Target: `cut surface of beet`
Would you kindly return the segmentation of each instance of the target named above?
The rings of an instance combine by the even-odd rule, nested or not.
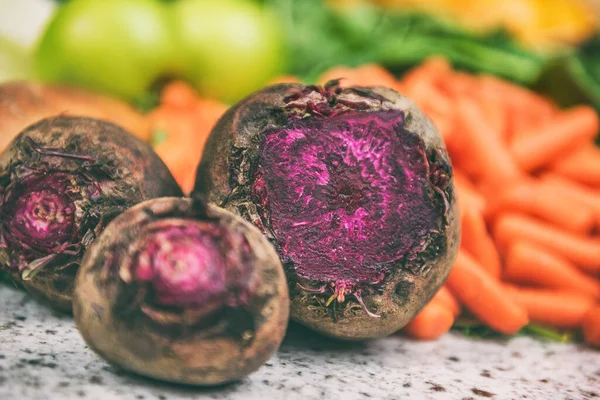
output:
[[[266,131],[263,137],[252,187],[252,199],[258,206],[264,224],[270,228],[283,261],[292,265],[297,275],[312,282],[324,282],[351,289],[359,284],[378,284],[399,260],[414,258],[423,249],[430,234],[440,228],[444,211],[444,197],[437,194],[431,182],[430,167],[423,142],[418,136],[404,129],[404,114],[396,110],[383,110],[369,113],[352,111],[323,118],[306,118],[293,120],[287,127]]]
[[[0,210],[3,221],[6,241],[10,243],[13,248],[21,248],[27,259],[33,259],[40,256],[45,256],[52,253],[57,246],[70,243],[73,239],[74,233],[75,206],[74,202],[80,197],[73,182],[73,177],[67,174],[58,173],[51,176],[47,176],[43,174],[33,174],[18,182],[7,191]]]
[[[220,249],[218,243],[219,239],[218,230],[204,230],[197,226],[187,224],[182,220],[165,220],[148,227],[144,246],[137,254],[134,262],[137,266],[135,272],[137,280],[142,282],[146,281],[151,282],[155,293],[157,302],[164,305],[188,306],[201,305],[208,301],[214,300],[224,295],[226,291],[225,258]]]

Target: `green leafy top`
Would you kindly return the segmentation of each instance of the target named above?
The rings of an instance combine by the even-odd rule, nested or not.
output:
[[[363,63],[374,62],[398,72],[416,64],[431,55],[444,55],[457,67],[473,71],[492,73],[520,83],[531,84],[536,80],[544,63],[544,59],[519,47],[504,31],[498,31],[482,36],[475,35],[446,20],[419,13],[404,13],[389,11],[367,4],[345,9],[332,9],[320,0],[265,0],[266,4],[275,10],[285,26],[288,45],[292,62],[289,68],[291,72],[310,82],[327,68],[337,65],[355,66]]]

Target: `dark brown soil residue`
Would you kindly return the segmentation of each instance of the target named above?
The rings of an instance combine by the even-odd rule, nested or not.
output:
[[[483,397],[490,398],[495,396],[495,394],[487,391],[476,388],[472,388],[471,390],[475,395]]]
[[[444,387],[436,383],[432,382],[425,382],[428,383],[430,386],[431,384],[431,390],[432,390],[436,392],[445,392],[446,390]]]

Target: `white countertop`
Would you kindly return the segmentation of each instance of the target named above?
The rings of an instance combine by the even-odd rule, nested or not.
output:
[[[78,333],[71,317],[57,313],[34,301],[27,294],[0,283],[0,400],[133,399],[171,400],[184,399],[242,399],[246,400],[303,399],[351,400],[356,399],[447,399],[458,400],[487,399],[600,399],[600,352],[572,344],[543,343],[527,337],[519,337],[508,341],[476,340],[452,333],[435,342],[418,342],[397,336],[365,343],[344,343],[325,338],[296,325],[290,327],[287,338],[278,353],[256,373],[240,382],[218,388],[193,388],[161,383],[129,374],[106,363],[87,348]]]

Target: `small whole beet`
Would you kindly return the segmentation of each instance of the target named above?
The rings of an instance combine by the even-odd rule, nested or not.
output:
[[[181,191],[166,167],[149,146],[117,126],[107,122],[87,118],[61,116],[43,120],[23,130],[0,156],[0,269],[8,269],[15,282],[23,286],[27,291],[58,309],[70,312],[75,275],[85,250],[111,219],[133,205],[150,198],[181,195]]]
[[[198,172],[195,193],[205,193],[209,200],[243,217],[257,226],[276,247],[284,266],[290,288],[292,318],[322,333],[344,339],[359,340],[386,336],[402,328],[428,301],[447,278],[457,251],[460,234],[450,161],[442,139],[432,123],[412,101],[390,89],[379,87],[360,87],[340,88],[336,80],[322,87],[285,84],[268,87],[248,97],[230,109],[217,124],[209,137]]]
[[[278,255],[265,237],[254,227],[239,217],[220,208],[195,200],[179,198],[160,198],[141,203],[117,217],[88,250],[77,276],[74,304],[74,317],[80,332],[90,347],[107,360],[134,372],[161,380],[198,385],[214,385],[236,380],[256,370],[277,350],[284,336],[289,316],[289,300],[286,280]]]

